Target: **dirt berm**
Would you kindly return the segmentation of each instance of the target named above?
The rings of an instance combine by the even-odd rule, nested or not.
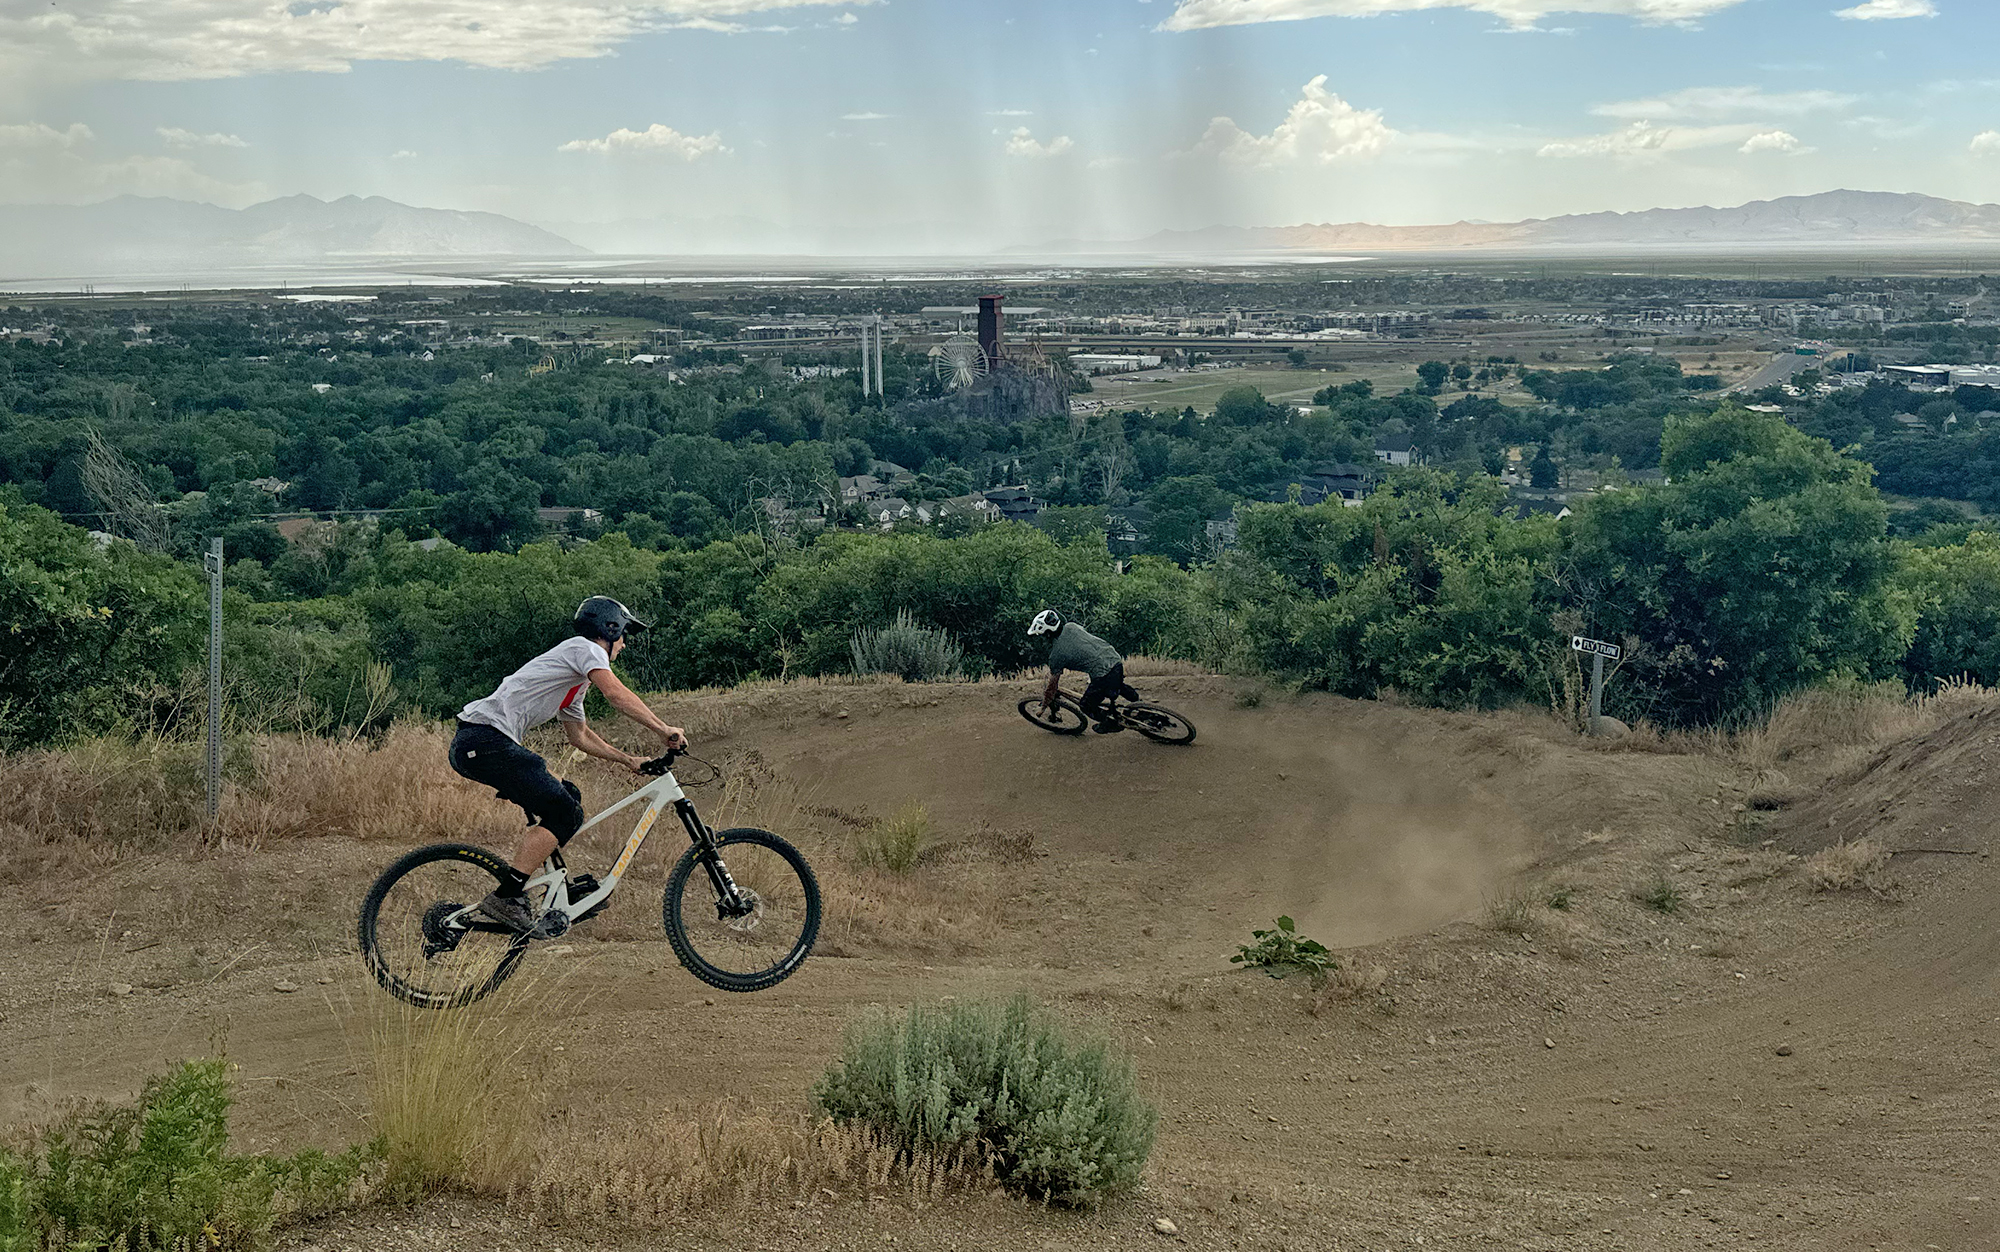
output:
[[[1823,742],[1585,744],[1536,713],[1461,715],[1328,698],[1249,695],[1212,676],[1153,673],[1137,685],[1200,724],[1198,744],[1175,750],[1127,735],[1060,738],[1029,727],[1012,707],[1031,685],[793,684],[656,702],[748,788],[693,793],[713,818],[726,806],[795,834],[826,879],[830,917],[821,950],[792,981],[750,997],[709,992],[676,966],[657,930],[661,840],[609,912],[530,963],[570,1005],[528,1036],[548,1091],[605,1126],[722,1098],[792,1110],[866,1006],[1028,992],[1130,1050],[1163,1120],[1144,1194],[1078,1217],[979,1194],[926,1205],[857,1193],[692,1217],[672,1231],[537,1230],[499,1202],[452,1198],[415,1211],[373,1210],[286,1236],[296,1248],[1106,1248],[1159,1246],[1153,1219],[1170,1217],[1191,1248],[2000,1249],[1994,1057],[2000,1034],[1993,848],[2000,704],[1972,695]],[[9,887],[5,904],[26,933],[0,970],[0,1116],[15,1122],[72,1095],[121,1097],[162,1062],[221,1046],[240,1064],[238,1125],[251,1148],[344,1142],[365,1134],[367,1034],[380,999],[347,949],[352,907],[372,873],[413,840],[324,837],[128,860],[79,885]],[[1228,955],[1281,912],[1341,951],[1342,971],[1325,986],[1234,969]],[[914,801],[927,807],[938,845],[907,878],[860,866],[855,847],[870,823]],[[1899,853],[1858,891],[1814,891],[1804,859],[1826,844],[1865,836]],[[443,769],[441,732],[399,747],[436,754],[411,804],[462,786]],[[578,767],[595,807],[627,784]],[[485,839],[510,839],[516,825],[495,805]],[[608,860],[616,838],[589,840],[582,861]]]

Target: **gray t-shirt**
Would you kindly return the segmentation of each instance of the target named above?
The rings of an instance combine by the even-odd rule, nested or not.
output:
[[[590,685],[589,671],[610,668],[609,654],[600,642],[575,635],[534,658],[506,678],[490,696],[466,705],[458,714],[459,720],[493,727],[520,744],[529,730],[555,717],[574,722],[585,722],[583,703]]]
[[[1048,665],[1057,673],[1067,669],[1081,671],[1094,680],[1101,677],[1123,661],[1121,654],[1107,642],[1074,622],[1068,622],[1061,627],[1049,654]]]

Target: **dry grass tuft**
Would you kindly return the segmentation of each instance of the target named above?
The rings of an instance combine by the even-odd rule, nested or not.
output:
[[[1804,862],[1806,880],[1813,890],[1825,892],[1853,890],[1881,891],[1885,885],[1883,874],[1889,864],[1890,853],[1868,838],[1850,842],[1842,842],[1823,848],[1807,857]]]
[[[841,1126],[800,1113],[778,1116],[731,1102],[699,1108],[674,1107],[587,1126],[567,1114],[543,1133],[529,1174],[512,1192],[514,1202],[542,1219],[607,1218],[642,1226],[661,1223],[687,1212],[721,1208],[759,1208],[824,1199],[874,1199],[892,1196],[920,1206],[959,1191],[992,1189],[996,1185],[987,1164],[969,1156],[949,1158],[900,1151],[883,1136],[859,1126]]]
[[[1536,931],[1535,905],[1527,896],[1516,893],[1499,898],[1490,902],[1487,909],[1487,922],[1493,929],[1509,934],[1526,936]]]
[[[259,847],[283,839],[324,835],[405,840],[414,843],[518,826],[514,810],[453,774],[446,760],[449,735],[441,724],[408,723],[395,726],[377,742],[276,736],[239,739],[228,748],[221,813],[213,830],[206,826],[202,745],[197,741],[149,736],[134,740],[105,737],[63,749],[0,756],[0,882],[100,871],[133,853],[208,846]]]
[[[1343,961],[1321,984],[1310,1007],[1317,1012],[1333,1001],[1349,1002],[1366,999],[1381,994],[1389,979],[1391,971],[1379,964],[1364,965],[1357,961]]]
[[[936,837],[927,807],[915,800],[902,805],[896,813],[864,830],[857,836],[856,853],[860,864],[868,868],[878,868],[900,876],[910,873],[932,856],[936,848]]]
[[[1726,750],[1751,767],[1769,771],[1798,759],[1814,760],[1833,770],[1867,755],[1884,744],[1928,731],[1953,717],[1993,704],[1996,692],[1976,684],[1948,682],[1932,693],[1912,696],[1898,683],[1831,684],[1796,692],[1782,699],[1763,721],[1726,739]]]
[[[370,1124],[385,1146],[384,1192],[391,1198],[408,1203],[453,1187],[503,1195],[529,1175],[543,1104],[528,1069],[537,1058],[523,1058],[543,1020],[573,1011],[559,992],[561,980],[530,969],[521,972],[497,993],[468,1007],[444,1011],[415,1008],[383,995],[370,996]]]

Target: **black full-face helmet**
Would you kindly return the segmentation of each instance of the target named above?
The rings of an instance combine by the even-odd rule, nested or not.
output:
[[[648,624],[639,619],[622,603],[609,597],[593,596],[580,603],[574,618],[574,625],[578,633],[607,642],[615,642],[648,629]]]

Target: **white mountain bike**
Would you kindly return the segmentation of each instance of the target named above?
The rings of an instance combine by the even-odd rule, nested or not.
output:
[[[705,825],[670,770],[680,751],[671,751],[641,767],[655,778],[583,825],[585,831],[642,802],[638,823],[605,879],[569,872],[559,848],[526,883],[526,895],[539,920],[533,933],[519,934],[477,912],[477,904],[498,885],[507,860],[489,849],[463,843],[439,843],[413,850],[383,871],[366,895],[359,914],[358,942],[371,973],[392,995],[421,1008],[451,1008],[470,1003],[493,991],[516,969],[532,941],[555,938],[604,909],[663,808],[671,806],[691,841],[667,878],[662,908],[665,931],[677,957],[698,979],[724,990],[752,992],[773,986],[800,968],[818,936],[821,902],[816,876],[803,856],[785,840],[766,830],[744,827],[714,831]]]

